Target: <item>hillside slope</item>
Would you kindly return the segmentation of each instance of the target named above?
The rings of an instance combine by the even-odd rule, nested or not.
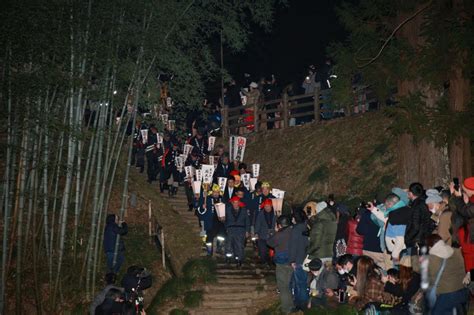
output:
[[[301,203],[308,200],[322,198],[332,193],[345,199],[369,198],[380,192],[386,192],[396,181],[396,146],[389,128],[390,122],[381,112],[364,114],[360,116],[329,121],[317,125],[312,124],[259,133],[249,138],[249,142],[245,155],[246,163],[261,163],[261,179],[270,181],[272,186],[286,191],[285,199],[290,202]]]

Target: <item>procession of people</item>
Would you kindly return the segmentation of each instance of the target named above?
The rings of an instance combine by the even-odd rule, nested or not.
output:
[[[149,183],[158,182],[160,191],[166,192],[172,199],[180,188],[186,192],[189,211],[194,211],[203,239],[203,248],[210,257],[220,258],[239,269],[246,260],[246,246],[250,241],[259,267],[275,269],[282,312],[286,314],[309,308],[324,307],[339,303],[347,303],[364,312],[402,314],[467,314],[470,298],[474,290],[472,279],[474,264],[474,176],[461,181],[456,179],[447,187],[426,188],[420,183],[411,183],[405,188],[394,188],[379,200],[367,200],[354,210],[330,196],[325,200],[312,201],[303,206],[286,205],[285,192],[272,186],[260,173],[260,164],[245,165],[244,160],[247,138],[240,136],[231,136],[228,144],[216,144],[216,138],[200,128],[187,141],[181,142],[170,132],[159,133],[154,126],[146,126],[138,122],[134,129],[133,165],[143,173],[145,164]]]

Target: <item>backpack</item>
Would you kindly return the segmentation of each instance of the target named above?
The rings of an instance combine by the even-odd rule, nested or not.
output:
[[[305,310],[307,308],[307,304],[309,300],[309,289],[307,283],[307,273],[301,268],[296,268],[293,273],[291,278],[290,285],[290,289],[293,295],[293,300],[295,307],[301,310]]]

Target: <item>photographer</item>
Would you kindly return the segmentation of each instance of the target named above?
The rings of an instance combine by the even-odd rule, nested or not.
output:
[[[124,289],[126,305],[136,310],[131,314],[140,314],[144,307],[143,291],[151,287],[152,283],[152,278],[150,273],[144,268],[136,266],[130,266],[127,270],[127,272],[124,276],[121,283]]]
[[[90,310],[90,314],[92,315],[96,314],[96,310],[101,306],[109,295],[109,292],[111,292],[111,290],[119,290],[122,294],[124,291],[124,289],[115,285],[116,278],[116,274],[112,273],[109,273],[105,275],[105,279],[106,287],[95,297],[93,302],[91,303]]]

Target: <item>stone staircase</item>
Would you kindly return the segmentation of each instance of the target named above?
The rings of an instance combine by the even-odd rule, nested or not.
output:
[[[204,292],[202,304],[197,308],[188,310],[191,315],[234,315],[256,314],[260,305],[265,305],[270,300],[276,298],[276,285],[274,279],[274,269],[260,267],[254,263],[255,259],[255,253],[251,242],[247,242],[246,253],[247,258],[243,263],[241,268],[237,268],[235,264],[226,264],[223,257],[217,255],[216,259],[217,263],[217,283],[208,284],[202,288]],[[177,195],[168,199],[168,201],[195,233],[200,233],[200,229],[197,218],[192,211],[188,211],[188,206],[183,187],[179,187]],[[204,249],[202,256],[206,255]]]

